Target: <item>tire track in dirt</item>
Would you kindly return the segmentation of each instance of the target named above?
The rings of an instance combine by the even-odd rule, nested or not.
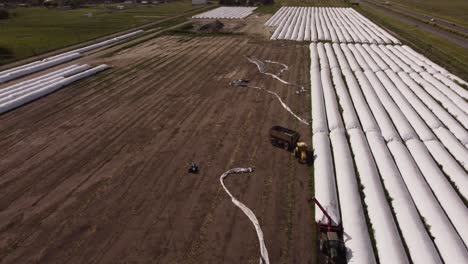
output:
[[[27,179],[10,182],[10,190],[29,190],[17,198],[27,203],[30,196],[35,194],[40,199],[35,212],[27,221],[19,221],[9,228],[8,232],[0,231],[3,237],[14,238],[9,253],[0,249],[0,258],[7,263],[43,261],[49,262],[88,263],[125,261],[136,262],[188,262],[186,255],[193,254],[193,261],[198,263],[246,260],[258,260],[257,242],[253,232],[246,229],[238,212],[233,210],[220,191],[217,175],[228,165],[250,162],[265,169],[252,177],[241,177],[237,190],[249,206],[261,215],[260,220],[266,227],[265,234],[276,239],[268,240],[272,248],[279,249],[286,243],[291,250],[297,243],[285,242],[286,233],[275,234],[287,224],[283,215],[288,211],[285,202],[281,201],[288,193],[284,171],[299,172],[286,153],[279,152],[271,153],[266,133],[274,120],[283,120],[286,125],[295,123],[277,106],[277,102],[256,91],[241,91],[227,86],[227,82],[238,76],[247,75],[249,66],[242,54],[258,52],[272,58],[285,56],[286,60],[302,58],[274,45],[260,45],[242,36],[192,39],[177,44],[186,47],[178,53],[166,45],[160,48],[173,53],[167,57],[155,56],[143,64],[146,72],[136,71],[130,67],[110,73],[98,86],[91,82],[78,83],[80,89],[66,90],[42,100],[49,100],[48,104],[61,107],[65,111],[52,113],[40,121],[40,127],[22,132],[24,142],[57,136],[56,146],[44,143],[45,149],[39,144],[34,150],[42,149],[29,159],[39,168],[29,166],[21,170]],[[186,175],[185,161],[197,159],[202,162],[202,174],[194,177]],[[8,126],[14,122],[20,126],[36,115],[28,113],[33,109],[42,110],[37,106],[18,114],[18,119],[8,120]],[[301,105],[301,101],[285,88],[283,95],[294,108]],[[261,84],[268,83],[278,90],[283,88],[255,72],[253,78]],[[6,142],[0,140],[0,146],[11,143],[11,153],[19,149],[22,145],[12,137]],[[57,101],[72,94],[80,96],[74,103]],[[229,238],[225,235],[234,232],[252,235]],[[227,210],[238,222],[225,221]],[[267,188],[278,191],[269,193],[268,198],[262,198]],[[265,186],[266,176],[271,174],[271,186]],[[212,251],[220,242],[229,246]],[[176,45],[178,37],[174,37],[174,42],[166,40],[167,45]],[[252,250],[238,252],[239,245]],[[61,122],[58,115],[63,115],[68,121]],[[55,194],[64,191],[68,194],[60,197]],[[130,91],[125,87],[130,84],[136,86]],[[190,46],[192,41],[200,43],[197,47]],[[288,188],[294,191],[295,182]],[[269,204],[278,204],[272,210]],[[95,90],[99,85],[106,89]],[[17,171],[7,172],[19,175]]]

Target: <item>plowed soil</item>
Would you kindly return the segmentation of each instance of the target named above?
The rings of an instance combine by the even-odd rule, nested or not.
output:
[[[296,95],[294,89],[258,72],[257,67],[246,60],[245,55],[286,63],[291,69],[282,75],[285,80],[308,85],[308,48],[303,44],[272,42],[240,36],[206,37],[164,36],[140,44],[106,58],[94,58],[93,63],[104,62],[114,65],[112,69],[72,85],[20,108],[0,116],[0,263],[259,263],[259,250],[255,230],[248,219],[231,201],[220,185],[219,176],[229,168],[254,166],[254,174],[234,175],[226,180],[227,186],[237,198],[251,208],[261,222],[271,263],[314,263],[314,226],[312,208],[306,200],[311,197],[310,168],[299,164],[289,152],[271,146],[268,137],[268,129],[276,124],[299,130],[303,140],[310,144],[310,127],[300,123],[282,108],[276,98],[262,91],[228,86],[233,79],[250,79],[252,84],[278,92],[295,113],[304,118],[310,117],[310,97],[306,94]],[[186,173],[191,161],[199,163],[201,170],[198,175]]]

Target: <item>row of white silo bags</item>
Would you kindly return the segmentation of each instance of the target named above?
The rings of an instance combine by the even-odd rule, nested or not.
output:
[[[289,9],[287,8],[288,7],[282,6],[270,19],[265,22],[264,26],[278,26],[280,19],[284,12],[285,12]]]
[[[399,75],[408,74],[417,84],[417,86],[422,86],[430,95],[429,99],[425,99],[425,102],[432,111],[438,111],[434,112],[441,120],[455,135],[466,147],[467,137],[466,132],[460,133],[468,127],[468,122],[467,113],[446,95],[450,94],[452,98],[459,98],[454,100],[460,104],[465,105],[462,98],[458,96],[458,94],[447,92],[448,87],[443,87],[442,83],[438,82],[432,78],[429,73],[419,69],[414,63],[411,68],[397,55],[404,56],[404,54],[397,52],[393,53],[388,47],[381,45],[370,45],[371,48],[376,51],[372,56],[381,58],[386,62],[393,72],[395,72]],[[458,129],[459,125],[454,125],[453,118],[445,116],[453,116],[463,125],[464,129]],[[444,110],[442,112],[439,103],[448,110],[449,114]],[[365,45],[362,46],[369,52],[369,48]],[[432,97],[438,101],[438,103],[434,104],[435,100],[431,100]],[[441,90],[445,90],[446,94],[445,95]],[[418,68],[419,72],[413,70]],[[406,61],[410,62],[406,57]],[[437,85],[439,89],[434,86]],[[431,81],[435,83],[434,85]]]
[[[430,151],[438,163],[459,189],[464,197],[468,197],[468,179],[465,172],[445,150],[440,148],[440,143],[431,143],[435,140],[434,133],[461,166],[467,169],[468,160],[468,151],[465,146],[468,139],[468,132],[457,122],[442,108],[432,98],[429,94],[425,94],[419,86],[405,72],[395,73],[388,68],[384,71],[379,73],[382,79],[386,79],[387,87],[388,91],[399,106],[401,108],[423,142],[431,146]],[[378,58],[376,54],[372,54],[372,58]],[[443,127],[442,123],[446,124],[449,129]],[[365,52],[365,49],[360,49],[361,52]],[[412,89],[418,96],[412,93]],[[429,107],[424,106],[425,102]],[[444,121],[440,122],[439,118]]]
[[[31,89],[34,89],[40,85],[44,85],[49,83],[53,83],[58,78],[64,78],[81,72],[87,70],[91,68],[91,66],[85,64],[80,66],[76,65],[73,65],[60,70],[35,78],[31,80],[14,85],[10,86],[0,90],[0,102],[5,100],[12,96],[18,97],[20,94],[25,92]]]
[[[376,244],[380,262],[383,263],[390,263],[393,259],[394,263],[407,263],[406,255],[390,210],[379,176],[379,170],[385,183],[385,186],[391,197],[398,197],[396,200],[401,202],[391,205],[397,213],[397,220],[401,223],[400,228],[405,237],[417,235],[418,239],[413,241],[424,241],[423,233],[418,232],[418,217],[413,219],[407,215],[417,215],[416,209],[411,209],[412,204],[404,184],[401,179],[394,177],[395,172],[390,170],[391,166],[387,164],[386,167],[382,167],[388,162],[386,157],[391,155],[383,149],[379,149],[378,145],[370,145],[366,140],[373,134],[380,135],[380,131],[365,99],[360,89],[358,82],[350,69],[351,67],[345,57],[339,45],[334,45],[334,49],[347,84],[355,109],[343,103],[343,118],[347,111],[357,112],[363,126],[364,131],[366,131],[365,136],[361,129],[347,129],[351,139],[351,146],[353,150],[357,167],[364,189],[365,200],[368,210],[369,218],[375,231]],[[426,249],[426,244],[420,242],[411,244],[416,252]],[[327,48],[329,54],[333,57],[333,52],[331,48]],[[379,153],[384,156],[374,156],[370,153]],[[340,96],[340,103],[350,99],[349,98],[343,99]],[[420,226],[419,230],[424,230],[424,226],[419,222]],[[344,96],[350,96],[345,93],[340,93]],[[426,253],[422,258],[428,258]],[[343,89],[336,87],[337,91]],[[340,79],[339,74],[335,78]],[[393,245],[390,247],[386,246],[389,244]],[[337,81],[335,85],[340,85]],[[331,44],[324,44],[327,46]]]
[[[366,222],[359,192],[359,187],[354,168],[352,157],[346,137],[334,91],[332,82],[330,79],[330,67],[327,66],[329,62],[324,54],[323,46],[320,50],[320,66],[316,44],[312,43],[310,47],[313,74],[311,74],[312,80],[319,79],[318,83],[313,84],[312,91],[319,89],[323,90],[324,99],[326,107],[326,116],[330,116],[328,124],[330,128],[329,138],[330,138],[333,151],[333,157],[326,155],[331,160],[327,162],[335,165],[335,176],[332,172],[329,178],[322,177],[315,169],[315,185],[321,188],[326,185],[335,183],[334,176],[336,177],[336,184],[339,194],[339,200],[341,207],[342,224],[345,234],[352,239],[345,239],[345,245],[349,253],[347,259],[351,263],[376,263]],[[360,127],[356,116],[350,113],[344,120],[346,125],[355,128]],[[328,140],[327,131],[314,134],[315,143],[318,141],[316,134],[322,139],[321,144],[330,144]],[[333,60],[329,63],[334,65],[331,71],[340,70],[336,68],[336,60]],[[315,150],[317,155],[324,155],[320,148]],[[346,93],[345,87],[336,94]],[[317,113],[313,112],[313,116],[317,116]],[[336,75],[332,77],[335,81]],[[320,192],[320,196],[324,195]],[[320,78],[319,71],[322,77]]]
[[[386,45],[386,48],[392,52],[398,57],[405,63],[413,68],[415,72],[420,73],[421,77],[430,83],[440,91],[445,96],[455,103],[456,106],[463,110],[467,113],[468,111],[468,104],[465,99],[461,97],[461,95],[455,92],[451,87],[447,86],[435,78],[416,62],[415,62],[409,57],[402,53],[401,50],[396,47]],[[467,91],[460,87],[460,88],[466,92],[462,94],[468,94]]]
[[[405,98],[396,87],[403,89],[407,86],[395,73],[390,70],[386,70],[385,72],[376,72],[382,82],[387,85],[385,86],[395,101],[405,114],[406,117],[416,130],[418,135],[422,141],[427,142],[435,140],[434,135],[430,129],[433,129],[434,132],[449,150],[461,165],[466,168],[468,154],[468,150],[459,142],[457,140],[454,135],[441,126],[436,117],[427,110],[429,109],[421,109],[422,103],[411,105],[408,99]],[[435,158],[439,163],[447,174],[452,177],[461,179],[466,177],[466,175],[461,167],[452,159],[452,162],[448,163],[440,163],[438,159],[448,161],[448,157],[444,158],[440,155],[436,155],[434,152]],[[367,61],[373,63],[372,59],[368,56],[365,56]],[[460,182],[456,186],[462,187],[458,185],[466,186],[466,180],[465,183]],[[461,128],[462,134],[464,131],[466,141],[466,131]],[[358,49],[365,54],[365,49]],[[360,54],[355,54],[356,58],[360,56]],[[413,109],[414,106],[420,106],[417,108]],[[414,103],[414,97],[409,97],[412,98]],[[388,104],[387,100],[383,101]]]
[[[459,85],[451,79],[449,74],[444,75],[443,71],[439,71],[441,68],[438,69],[430,65],[426,62],[421,60],[415,56],[405,48],[401,46],[397,46],[393,47],[387,47],[390,49],[400,58],[406,58],[406,63],[416,64],[424,69],[422,77],[431,83],[454,102],[458,106],[466,111],[466,107],[468,104],[465,100],[468,100],[468,91]]]
[[[10,80],[14,79],[40,71],[44,69],[52,67],[78,58],[81,56],[79,53],[73,53],[67,55],[49,60],[44,60],[41,62],[28,67],[23,67],[19,69],[12,71],[9,72],[0,76],[0,83],[6,82]]]
[[[92,68],[87,65],[78,66],[67,70],[67,71],[59,73],[55,75],[51,75],[43,79],[38,79],[32,86],[30,82],[24,89],[17,89],[21,87],[16,87],[14,92],[5,96],[0,98],[0,113],[6,112],[51,93],[69,84],[107,69],[110,67],[105,64]]]
[[[387,143],[388,149],[383,147],[380,134],[373,131],[366,133],[376,162],[388,192],[392,199],[392,205],[398,222],[409,251],[413,263],[440,263],[436,252],[424,230],[424,226],[418,218],[418,214],[412,202],[407,193],[410,192],[418,210],[431,227],[430,232],[435,238],[436,245],[446,263],[452,263],[452,260],[459,260],[463,255],[460,250],[463,245],[457,234],[425,180],[412,157],[398,135],[394,135]],[[383,85],[376,78],[366,79],[370,72],[366,70],[367,76],[363,75],[361,69],[356,70],[365,93],[355,92],[350,86],[349,89],[360,119],[361,115],[358,106],[365,99],[355,100],[356,97],[360,97],[365,94],[372,110],[370,114],[375,116],[384,134],[383,128],[387,129],[388,125],[381,125],[389,122],[389,118],[383,106],[379,106],[380,100],[371,88]],[[343,53],[348,61],[358,62],[349,51],[344,53],[339,45],[333,45],[337,54]],[[343,60],[343,56],[338,56],[342,68],[350,68],[347,62]],[[381,155],[396,158],[395,162],[390,158],[382,158]],[[394,169],[395,164],[398,168],[399,172]],[[392,155],[387,155],[389,149]],[[353,82],[347,81],[349,86]],[[349,79],[355,78],[352,74]],[[396,134],[393,132],[386,135]],[[370,83],[365,86],[366,81]],[[416,235],[420,238],[415,239]],[[417,140],[408,140],[412,142]]]
[[[264,25],[277,27],[270,39],[274,40],[279,39],[302,41],[310,41],[314,42],[321,41],[342,42],[377,43],[381,44],[388,43],[400,43],[398,40],[350,8],[309,7],[281,7]]]
[[[143,30],[139,30],[123,35],[114,38],[81,48],[49,57],[39,61],[37,61],[17,67],[0,72],[0,84],[14,79],[40,71],[44,69],[52,67],[75,59],[80,57],[82,53],[99,48],[110,45],[119,41],[127,39],[144,32]]]
[[[2,93],[15,88],[29,84],[36,82],[44,78],[46,78],[60,73],[66,71],[70,69],[76,68],[79,65],[74,64],[58,70],[57,70],[41,76],[17,83],[17,84],[6,87],[8,88],[2,89],[0,91],[0,98]]]
[[[72,53],[82,53],[97,49],[103,47],[110,45],[111,45],[122,40],[125,40],[135,36],[144,32],[144,30],[138,30],[120,36],[87,46],[74,50],[51,57],[51,58],[64,56],[64,55]]]
[[[383,39],[385,43],[389,43],[400,44],[402,43],[396,38],[374,23],[364,16],[359,13],[355,10],[354,9],[350,9],[346,11],[356,19],[367,26],[367,27],[371,29],[372,32],[378,35],[379,35],[379,37]]]
[[[404,46],[400,46],[405,50],[415,58],[416,58],[430,66],[444,76],[448,78],[453,81],[455,81],[464,85],[468,86],[468,83],[462,79],[457,76],[452,74],[445,69],[439,65],[431,61],[431,60],[419,53],[410,48],[409,46],[403,45]]]
[[[433,221],[438,225],[450,225],[451,221],[456,230],[452,230],[452,237],[450,241],[451,246],[443,249],[439,244],[445,244],[436,237],[442,237],[446,239],[447,235],[443,235],[447,230],[438,229],[439,234],[433,233],[431,227],[431,232],[436,239],[436,243],[445,261],[450,263],[459,261],[467,256],[463,241],[466,241],[467,230],[463,228],[463,221],[468,217],[466,208],[460,198],[456,193],[427,150],[426,146],[417,138],[408,138],[405,143],[419,169],[424,177],[424,179],[420,179],[417,184],[411,185],[407,183],[410,192],[420,188],[427,183],[430,188],[426,192],[435,194],[434,204],[439,205],[438,200],[442,206],[450,220],[440,221],[440,218],[446,214],[438,215],[434,211],[440,211],[439,208],[431,209],[426,217],[422,211],[427,205],[427,201],[418,199],[421,193],[417,192],[412,196],[423,217],[429,222]],[[371,82],[373,87],[376,91],[378,98],[373,97],[372,100],[379,100],[385,108],[400,134],[411,128],[409,122],[404,122],[402,110],[407,108],[400,109],[393,101],[393,100],[386,90],[397,89],[387,75],[382,71],[375,73],[371,71],[366,71],[367,76]],[[406,112],[406,116],[412,116],[413,126],[425,126],[423,122],[416,122],[414,117],[415,113]],[[372,93],[364,93],[368,96],[372,96]],[[424,130],[424,128],[418,128],[416,131]],[[369,67],[363,64],[363,68]],[[406,176],[405,181],[410,180]],[[433,153],[439,155],[442,153]],[[462,174],[464,170],[460,170]],[[387,143],[396,141],[394,140]]]
[[[328,132],[328,128],[323,90],[320,75],[320,66],[316,52],[311,55],[311,86],[312,114],[313,137],[312,138],[314,149],[314,155],[316,158],[314,164],[315,198],[320,202],[332,219],[332,225],[338,225],[341,223],[335,182],[332,157]],[[328,220],[320,209],[315,210],[315,219],[317,223],[328,224]]]
[[[252,14],[256,7],[237,7],[233,6],[235,7],[221,7],[199,14],[192,17],[192,18],[205,19],[242,19]]]

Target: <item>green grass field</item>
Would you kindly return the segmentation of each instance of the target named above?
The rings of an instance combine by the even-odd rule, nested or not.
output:
[[[409,25],[393,17],[384,14],[371,8],[362,6],[356,9],[365,16],[379,25],[381,25],[396,33],[402,37],[404,43],[410,46],[435,62],[446,68],[463,79],[468,79],[468,50],[447,40],[431,34],[414,26]]]
[[[86,41],[102,36],[159,20],[200,8],[200,6],[192,6],[191,1],[183,0],[166,4],[154,5],[137,5],[121,10],[117,10],[114,5],[93,5],[74,10],[67,10],[49,9],[42,7],[19,8],[11,10],[13,17],[5,20],[0,20],[0,65],[13,61],[43,53]],[[85,15],[91,13],[91,18]]]
[[[442,19],[461,25],[468,27],[468,0],[403,0],[389,0],[392,4],[416,11],[433,17]]]

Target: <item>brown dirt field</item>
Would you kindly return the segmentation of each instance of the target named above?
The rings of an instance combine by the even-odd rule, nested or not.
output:
[[[310,96],[294,94],[294,89],[258,72],[256,66],[245,59],[244,55],[284,62],[290,66],[290,71],[283,73],[284,79],[308,85],[308,49],[305,44],[269,42],[244,36],[203,37],[164,36],[143,43],[104,59],[91,58],[92,62],[106,62],[114,65],[112,69],[71,85],[41,99],[0,116],[0,263],[258,263],[259,251],[255,230],[246,216],[231,201],[220,185],[218,176],[231,167],[253,166],[254,174],[234,175],[226,180],[227,186],[235,196],[253,210],[262,225],[271,263],[315,263],[313,210],[306,200],[311,197],[309,168],[297,163],[291,154],[271,146],[268,139],[268,128],[277,124],[297,129],[310,145],[310,127],[301,124],[286,112],[274,97],[259,90],[229,87],[229,81],[241,78],[250,79],[252,84],[278,92],[296,114],[306,118],[310,116]],[[199,163],[202,171],[197,175],[187,174],[188,164],[191,160]]]

